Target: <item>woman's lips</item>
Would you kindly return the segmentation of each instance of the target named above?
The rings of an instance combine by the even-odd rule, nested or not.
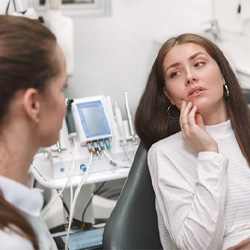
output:
[[[194,96],[198,95],[205,90],[204,88],[200,87],[194,87],[196,88],[192,88],[188,93],[189,98],[190,96]]]

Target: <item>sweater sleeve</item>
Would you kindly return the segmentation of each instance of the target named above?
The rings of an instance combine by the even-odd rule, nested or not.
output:
[[[179,170],[189,166],[183,161],[183,167],[176,166],[175,162],[165,153],[153,146],[149,151],[148,158],[148,163],[156,198],[162,218],[172,240],[178,249],[201,250],[208,249],[215,250],[221,248],[223,241],[223,235],[225,227],[224,206],[226,197],[227,177],[228,160],[218,153],[210,152],[202,152],[198,154],[197,169],[197,177],[192,186],[184,171]]]

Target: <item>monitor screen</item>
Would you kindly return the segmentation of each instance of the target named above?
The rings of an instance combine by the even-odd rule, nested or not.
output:
[[[105,133],[106,131],[105,124],[105,120],[103,120],[103,116],[99,107],[100,106],[95,106],[91,107],[87,107],[82,109],[82,112],[86,123],[86,127],[90,135],[101,134]]]
[[[81,124],[84,132],[87,139],[91,139],[95,137],[103,136],[107,136],[111,134],[110,128],[108,123],[104,109],[101,101],[97,100],[99,101],[95,101],[77,104],[78,111],[80,116]]]

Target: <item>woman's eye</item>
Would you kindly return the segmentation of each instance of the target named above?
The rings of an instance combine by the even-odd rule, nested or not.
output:
[[[205,64],[205,62],[197,62],[195,65],[195,67],[199,67]]]
[[[61,91],[64,92],[67,90],[68,85],[66,85],[68,84],[64,85]]]
[[[180,73],[177,71],[173,72],[170,74],[171,79],[172,78],[178,75]]]

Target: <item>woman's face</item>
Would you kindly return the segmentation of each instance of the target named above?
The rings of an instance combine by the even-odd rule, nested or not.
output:
[[[223,99],[223,84],[225,84],[224,79],[218,66],[215,60],[208,54],[204,48],[197,44],[191,43],[177,45],[168,52],[163,61],[164,74],[166,87],[165,87],[164,92],[174,106],[175,104],[180,110],[182,101],[185,100],[186,102],[190,101],[198,108],[198,112],[205,116],[214,113],[225,116],[226,109],[225,108],[225,103]]]
[[[62,123],[64,118],[66,114],[66,107],[65,100],[63,95],[63,91],[67,81],[66,64],[65,58],[61,48],[57,45],[55,51],[60,70],[58,75],[54,77],[48,85],[48,88],[42,96],[41,105],[41,110],[39,126],[39,133],[41,141],[42,146],[46,147],[56,143],[58,141],[60,129],[62,128]]]

